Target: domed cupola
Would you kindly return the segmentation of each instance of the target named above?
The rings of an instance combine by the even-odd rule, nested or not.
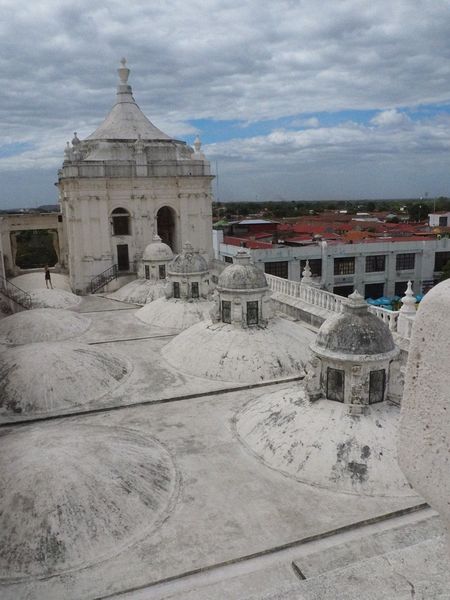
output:
[[[144,249],[141,263],[140,276],[143,278],[154,281],[164,280],[166,279],[167,265],[173,258],[173,253],[170,247],[166,244],[162,242],[161,238],[157,235],[155,235],[152,242]]]
[[[217,305],[213,320],[231,324],[244,328],[255,326],[265,327],[272,313],[270,305],[270,294],[266,278],[262,270],[252,263],[250,255],[247,251],[241,250],[235,255],[233,264],[224,269],[218,280],[216,299]]]
[[[380,319],[369,311],[367,303],[356,290],[344,303],[343,312],[335,315],[326,320],[321,327],[315,340],[311,345],[312,357],[309,370],[308,390],[312,399],[325,398],[349,404],[350,414],[359,414],[364,411],[364,407],[386,399],[386,395],[390,363],[399,353],[388,326]]]
[[[188,242],[186,242],[181,253],[174,258],[168,265],[167,270],[168,278],[171,284],[168,288],[167,297],[186,299],[192,299],[207,298],[209,291],[209,275],[208,264],[204,257]]]

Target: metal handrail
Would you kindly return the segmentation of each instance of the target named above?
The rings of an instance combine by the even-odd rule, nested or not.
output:
[[[32,299],[30,294],[17,286],[7,279],[0,275],[0,291],[7,297],[26,309],[32,309]]]
[[[118,278],[118,264],[113,264],[113,265],[98,275],[91,279],[88,289],[90,293],[94,293],[106,285],[111,281]]]

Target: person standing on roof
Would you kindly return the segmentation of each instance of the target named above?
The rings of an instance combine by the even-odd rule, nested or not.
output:
[[[46,288],[49,288],[53,289],[53,288],[51,280],[51,275],[49,270],[48,265],[45,265],[45,278]]]

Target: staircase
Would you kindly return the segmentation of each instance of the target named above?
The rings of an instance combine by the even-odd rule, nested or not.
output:
[[[14,302],[18,305],[25,309],[32,309],[32,302],[31,295],[0,275],[0,292],[6,297]]]
[[[98,275],[91,279],[90,283],[88,287],[88,293],[92,294],[103,288],[105,286],[111,281],[118,278],[119,271],[117,263],[110,267]]]

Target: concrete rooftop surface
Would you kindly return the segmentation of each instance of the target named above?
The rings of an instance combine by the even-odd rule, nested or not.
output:
[[[450,599],[450,573],[440,519],[414,492],[390,493],[390,483],[378,495],[370,486],[350,493],[347,486],[320,485],[320,477],[304,482],[290,474],[290,461],[277,450],[268,458],[268,442],[285,426],[270,419],[267,410],[283,411],[282,398],[302,398],[303,373],[283,379],[242,384],[232,379],[223,381],[188,374],[166,362],[162,348],[176,340],[174,329],[149,325],[135,317],[139,307],[107,298],[87,296],[70,312],[85,319],[72,320],[60,310],[71,331],[67,339],[52,327],[44,311],[44,339],[38,344],[27,344],[0,320],[0,375],[9,385],[2,390],[12,402],[0,401],[0,599],[91,600],[108,598],[120,600],[313,600]],[[33,381],[19,367],[28,359],[30,371],[34,356]],[[261,449],[256,434],[263,424],[265,445]],[[301,437],[301,422],[285,430]],[[314,418],[313,411],[303,411],[300,418]],[[289,327],[300,332],[302,326],[291,321]],[[58,368],[45,362],[51,356]]]

